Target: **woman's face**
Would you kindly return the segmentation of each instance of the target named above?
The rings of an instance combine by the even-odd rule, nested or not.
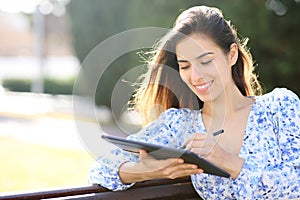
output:
[[[191,89],[203,102],[212,101],[216,99],[222,95],[228,88],[234,85],[231,74],[231,66],[235,64],[236,60],[237,59],[231,58],[237,56],[237,48],[236,44],[231,45],[231,49],[229,53],[225,54],[220,47],[215,44],[210,38],[204,35],[192,35],[178,42],[176,46],[176,53],[179,66],[179,72],[182,79]]]

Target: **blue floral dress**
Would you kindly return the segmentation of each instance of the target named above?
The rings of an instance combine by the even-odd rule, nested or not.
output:
[[[255,97],[255,101],[250,112],[242,146],[239,156],[246,160],[239,175],[235,180],[202,173],[203,174],[192,175],[191,178],[195,189],[203,199],[300,199],[300,105],[299,98],[292,92],[286,89],[276,89],[264,95]],[[206,132],[202,119],[200,110],[178,109],[172,108],[161,114],[159,118],[140,131],[139,133],[129,136],[130,139],[173,147],[179,147],[192,134],[196,132]],[[108,154],[100,157],[94,163],[90,171],[89,178],[90,183],[96,183],[112,190],[123,190],[128,188],[135,184],[123,184],[118,175],[118,168],[123,162],[130,161],[139,161],[137,156],[116,148],[111,150]]]

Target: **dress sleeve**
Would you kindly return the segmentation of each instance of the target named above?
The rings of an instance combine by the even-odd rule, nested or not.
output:
[[[119,148],[116,148],[111,150],[106,154],[97,158],[92,165],[89,172],[89,183],[94,184],[98,184],[110,190],[116,191],[128,189],[130,187],[134,185],[134,183],[130,184],[123,184],[119,176],[119,168],[122,163],[130,161],[136,162],[137,161],[137,157],[132,154],[128,152],[123,151]]]
[[[265,163],[262,167],[260,163],[255,163],[254,159],[252,160],[246,160],[239,176],[235,181],[235,183],[238,189],[238,196],[243,197],[247,199],[251,196],[259,199],[263,199],[266,197],[272,197],[271,199],[300,199],[300,117],[300,104],[298,96],[291,91],[284,89],[275,89],[274,94],[271,99],[271,104],[273,119],[274,128],[273,128],[280,152],[281,159],[275,164]]]
[[[135,183],[129,184],[123,184],[120,179],[118,171],[122,163],[130,161],[134,162],[138,162],[138,156],[128,152],[126,152],[119,148],[113,148],[107,154],[100,157],[95,161],[90,170],[89,175],[89,182],[93,184],[99,184],[102,186],[114,191],[123,190],[127,189]],[[140,131],[138,133],[128,136],[128,139],[135,140],[168,146],[177,146],[178,141],[176,138],[178,131],[177,121],[182,117],[180,110],[176,109],[169,109],[160,115],[160,117],[155,121],[151,123]]]

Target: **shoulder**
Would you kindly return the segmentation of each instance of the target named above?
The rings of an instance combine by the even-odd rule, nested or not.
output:
[[[189,109],[185,108],[170,108],[166,110],[160,115],[186,115],[186,114],[188,115],[192,113],[193,113],[193,111]]]
[[[288,89],[284,88],[276,88],[270,92],[256,98],[258,99],[259,105],[260,105],[258,109],[262,110],[264,108],[272,119],[280,118],[284,119],[288,119],[289,117],[296,118],[300,118],[300,102],[298,97],[295,93]]]
[[[299,100],[298,96],[292,91],[286,88],[275,88],[274,90],[269,93],[269,95],[271,95],[274,99],[275,100],[281,100],[286,101],[290,99]]]
[[[198,110],[192,110],[185,108],[181,108],[179,109],[175,108],[171,108],[165,111],[159,116],[159,120],[167,121],[182,120],[187,121],[185,120],[190,120],[194,119],[198,115],[200,111]]]
[[[288,89],[284,88],[276,88],[270,92],[258,97],[260,99],[264,102],[268,103],[272,105],[283,106],[281,105],[287,106],[291,104],[299,103],[299,99],[297,95],[292,91]]]
[[[177,123],[183,120],[186,121],[190,119],[193,119],[196,114],[194,114],[198,111],[193,111],[188,109],[184,109],[170,108],[161,113],[158,118],[151,122],[144,127],[148,128],[146,127],[160,126],[165,125],[163,126],[168,126],[172,124],[179,124]],[[199,110],[198,112],[200,112]]]
[[[185,129],[191,129],[194,125],[194,123],[198,121],[200,110],[192,110],[184,108],[177,109],[175,108],[170,108],[162,113],[159,117],[155,122],[156,126],[158,123],[160,126],[164,126],[173,131],[178,131],[184,128]]]

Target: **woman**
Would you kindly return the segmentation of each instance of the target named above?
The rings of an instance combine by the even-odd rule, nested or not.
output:
[[[261,88],[254,73],[252,58],[244,43],[240,42],[234,29],[223,17],[219,9],[202,6],[197,6],[184,11],[177,19],[173,29],[161,42],[151,62],[148,73],[144,77],[144,82],[135,97],[135,106],[143,115],[145,127],[138,133],[128,137],[132,139],[174,147],[182,146],[200,155],[229,173],[232,178],[225,178],[206,174],[194,165],[186,163],[180,158],[157,160],[148,155],[142,149],[138,157],[118,149],[113,149],[109,155],[98,158],[90,172],[90,182],[99,184],[112,190],[122,190],[130,187],[136,182],[158,178],[176,178],[190,175],[195,189],[203,199],[261,199],[265,198],[278,199],[295,199],[300,198],[300,105],[298,97],[292,92],[286,89],[276,89],[269,93],[261,96]],[[224,133],[214,138],[211,133],[220,129],[224,129]]]

